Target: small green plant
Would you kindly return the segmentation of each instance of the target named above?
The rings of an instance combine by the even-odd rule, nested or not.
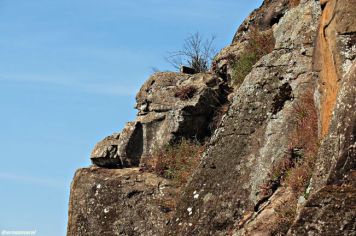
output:
[[[182,139],[179,143],[161,148],[155,151],[149,161],[148,165],[151,170],[152,171],[161,176],[168,179],[172,179],[178,186],[182,186],[186,183],[193,172],[200,162],[200,158],[202,154],[205,149],[205,146],[197,142],[192,141],[184,139]]]
[[[246,76],[251,72],[253,66],[257,61],[257,56],[253,53],[244,52],[240,57],[232,66],[232,77],[234,81],[234,84],[237,86],[241,84]]]
[[[250,73],[253,67],[260,58],[269,53],[274,49],[275,41],[272,30],[268,30],[264,32],[262,32],[254,28],[252,28],[249,33],[249,39],[244,51],[237,59],[233,60],[231,64],[232,68],[232,78],[234,82],[235,86],[239,86],[243,81],[246,76]]]

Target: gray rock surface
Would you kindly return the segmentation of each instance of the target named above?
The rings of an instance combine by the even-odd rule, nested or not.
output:
[[[284,226],[283,233],[290,235],[355,235],[356,177],[356,108],[356,40],[356,11],[354,0],[265,0],[260,8],[251,13],[237,31],[231,45],[221,51],[214,60],[212,73],[189,74],[165,72],[152,75],[144,84],[136,96],[138,114],[136,120],[128,123],[121,133],[109,136],[96,145],[91,156],[94,166],[78,170],[72,183],[69,209],[68,236],[95,235],[218,235],[275,235],[275,227]],[[182,189],[176,189],[170,181],[148,172],[145,166],[155,149],[178,142],[181,138],[207,140],[206,149],[200,164]],[[316,159],[315,169],[304,184],[305,192],[301,193],[282,182],[266,197],[261,186],[270,180],[276,164],[285,157],[296,138],[304,143],[320,140],[313,155]],[[216,130],[214,124],[216,112],[226,103],[229,92],[229,55],[239,56],[244,50],[251,28],[272,31],[275,39],[274,50],[260,59],[241,85],[228,98],[232,103]],[[313,114],[317,114],[319,118],[311,121],[314,128],[306,139],[301,131],[296,137],[296,117],[302,115],[296,110],[307,93],[316,104],[311,104]],[[288,223],[276,225],[281,219]]]
[[[331,123],[329,133],[322,143],[318,157],[318,160],[311,184],[313,188],[312,195],[299,215],[295,223],[290,230],[289,235],[303,235],[307,233],[313,235],[355,235],[356,229],[356,135],[356,63],[355,61],[349,72],[342,81],[341,87]]]
[[[128,122],[125,127],[121,133],[111,135],[107,137],[96,145],[93,150],[91,154],[91,160],[95,165],[104,167],[119,168],[137,166],[139,165],[140,159],[142,154],[143,138],[143,134],[142,127],[141,123],[137,122]]]
[[[155,235],[161,235],[166,224],[171,217],[172,211],[172,199],[176,198],[176,189],[166,180],[149,173],[141,173],[138,168],[116,169],[109,169],[94,167],[79,169],[76,173],[71,186],[71,194],[69,206],[69,218],[68,223],[67,236],[85,236],[142,235],[150,236]]]
[[[235,223],[239,221],[246,211],[253,211],[255,205],[258,201],[258,195],[260,187],[267,177],[272,165],[284,156],[289,144],[289,136],[292,132],[291,121],[295,115],[291,108],[307,88],[314,88],[313,75],[311,70],[313,43],[316,33],[320,12],[320,5],[314,1],[307,1],[287,12],[274,29],[276,44],[275,50],[261,59],[235,93],[235,97],[228,113],[215,133],[210,143],[200,166],[194,174],[183,195],[177,210],[175,218],[170,229],[170,235],[224,235],[235,227]],[[202,197],[198,199],[193,198],[193,192],[198,192]],[[188,208],[193,208],[193,213],[189,215]],[[204,196],[210,196],[208,201],[204,201]],[[301,49],[305,49],[306,53],[301,53]]]
[[[212,131],[211,124],[215,112],[225,103],[228,90],[224,81],[212,74],[206,73],[191,75],[169,72],[157,73],[147,80],[136,96],[138,115],[135,122],[129,122],[121,133],[112,135],[97,144],[92,152],[91,159],[93,164],[104,167],[133,167],[146,164],[145,163],[155,149],[165,146],[178,141],[183,138],[201,140],[210,135]]]

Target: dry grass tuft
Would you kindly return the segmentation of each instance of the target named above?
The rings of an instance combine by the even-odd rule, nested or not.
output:
[[[275,41],[272,30],[263,31],[263,32],[255,28],[251,28],[249,36],[249,39],[248,44],[246,50],[248,52],[255,54],[258,59],[267,54],[273,51],[273,50],[275,46]]]
[[[168,179],[172,179],[176,183],[178,187],[183,186],[188,180],[200,162],[201,156],[205,149],[205,146],[195,142],[183,139],[178,144],[170,146],[165,147],[155,151],[152,156],[149,160],[147,165],[150,170],[163,177]]]
[[[243,53],[239,57],[238,59],[234,59],[232,66],[233,70],[232,71],[232,78],[234,82],[235,86],[239,86],[243,81],[246,76],[251,72],[253,66],[260,58],[269,53],[273,50],[275,45],[275,41],[272,30],[268,30],[264,32],[262,32],[254,28],[252,28],[249,33],[249,40],[245,49]]]
[[[298,6],[300,4],[300,0],[289,0],[289,6],[292,8]]]
[[[299,193],[303,192],[307,186],[313,170],[315,164],[317,152],[319,144],[318,135],[318,118],[316,108],[314,102],[313,95],[313,91],[309,90],[303,94],[298,103],[292,108],[295,115],[295,119],[294,121],[295,127],[294,131],[291,136],[290,146],[302,150],[302,158],[296,165],[296,166],[287,173],[286,184],[291,187],[295,191]]]
[[[274,222],[276,223],[270,227],[272,227],[272,231],[271,235],[286,235],[286,234],[293,222],[296,215],[296,210],[297,202],[295,198],[294,201],[289,202],[275,209],[276,214],[278,219],[278,222]]]
[[[261,196],[271,195],[279,186],[283,184],[292,188],[296,193],[301,194],[306,189],[314,167],[319,143],[318,136],[318,119],[312,91],[309,90],[304,93],[296,104],[292,108],[294,116],[293,123],[295,128],[290,136],[290,144],[285,157],[275,164],[273,166],[270,172],[268,181],[261,186]]]
[[[184,86],[176,89],[174,96],[180,98],[182,100],[188,100],[192,98],[195,94],[197,92],[197,88],[193,86]]]

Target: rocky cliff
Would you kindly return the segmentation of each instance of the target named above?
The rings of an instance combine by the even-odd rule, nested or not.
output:
[[[356,105],[356,0],[265,0],[260,8],[251,13],[238,29],[231,44],[216,56],[209,72],[190,75],[181,73],[155,73],[145,83],[136,96],[138,114],[136,120],[128,123],[123,130],[104,139],[95,146],[91,156],[93,166],[76,171],[71,187],[67,236],[92,235],[306,235],[356,235],[356,174],[355,169]]]

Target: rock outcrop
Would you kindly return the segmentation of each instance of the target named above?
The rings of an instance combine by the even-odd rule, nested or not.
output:
[[[338,98],[335,102],[336,105],[327,137],[324,140],[321,146],[315,171],[311,184],[313,191],[312,195],[305,205],[288,235],[304,235],[308,233],[316,235],[327,235],[331,233],[334,235],[354,235],[356,231],[355,213],[356,207],[356,112],[355,108],[356,100],[356,63],[354,62],[352,67],[340,83],[341,88],[338,94]]]
[[[153,74],[141,88],[136,97],[138,114],[135,121],[129,122],[121,132],[107,137],[96,145],[91,155],[93,166],[78,170],[72,183],[69,209],[68,236],[92,235],[235,235],[355,235],[356,229],[356,111],[356,0],[265,0],[260,8],[251,13],[237,30],[232,43],[216,56],[208,73],[190,74],[166,72]],[[183,139],[205,142],[205,151],[198,167],[190,174],[188,184],[178,188],[174,181],[147,167],[156,151],[179,142]],[[238,63],[244,60],[253,65],[237,70]],[[244,78],[236,84],[236,73],[244,74]]]
[[[182,139],[203,140],[210,135],[216,125],[214,119],[217,110],[227,102],[226,97],[229,91],[225,81],[210,73],[203,73],[191,75],[179,73],[155,73],[142,87],[136,96],[138,113],[137,118],[134,122],[128,122],[121,133],[116,133],[107,137],[95,146],[91,155],[92,162],[95,166],[78,170],[72,182],[68,229],[67,235],[79,236],[84,235],[160,235],[172,216],[178,196],[178,187],[170,181],[151,173],[144,172],[146,166],[155,150],[178,142]]]
[[[199,169],[195,172],[193,177],[186,189],[177,210],[177,221],[173,220],[170,233],[174,235],[224,235],[235,228],[238,221],[248,212],[254,212],[255,205],[258,204],[260,187],[268,178],[268,174],[274,164],[284,157],[290,143],[289,138],[293,130],[292,120],[296,115],[292,108],[299,100],[307,89],[313,89],[315,85],[312,69],[312,60],[313,44],[316,34],[320,12],[320,5],[314,1],[306,1],[286,13],[280,20],[273,30],[276,42],[273,52],[265,56],[258,62],[237,91],[229,111],[211,141]],[[198,199],[192,198],[193,192],[197,192],[202,196]],[[189,215],[187,208],[193,208],[193,214]],[[208,202],[204,196],[210,196]]]
[[[176,189],[171,185],[169,181],[149,173],[141,173],[138,168],[116,169],[110,169],[94,167],[89,168],[79,169],[76,173],[71,188],[71,198],[69,206],[68,236],[87,236],[138,235],[146,235],[148,236],[160,234],[163,230],[171,216],[172,212],[170,201],[176,198]]]
[[[178,141],[183,138],[203,140],[211,134],[212,130],[211,124],[215,111],[225,103],[229,89],[226,85],[225,81],[215,75],[207,73],[203,73],[192,75],[169,72],[157,73],[147,80],[138,93],[136,97],[137,103],[138,115],[135,122],[129,122],[120,134],[113,134],[97,144],[92,153],[91,159],[94,164],[104,167],[133,167],[143,165],[155,149],[171,144]]]

